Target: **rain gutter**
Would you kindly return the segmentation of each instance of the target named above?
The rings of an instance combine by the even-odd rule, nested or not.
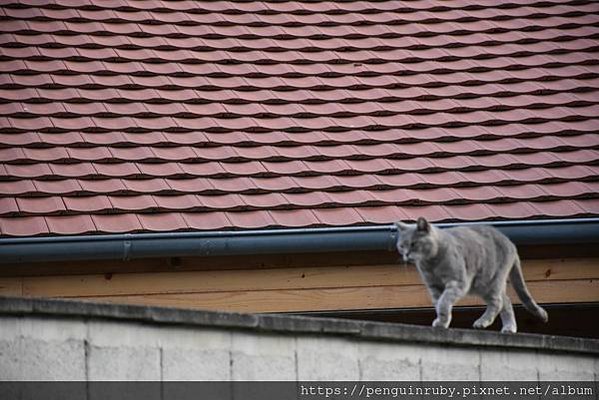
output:
[[[0,238],[0,264],[8,264],[57,261],[108,260],[127,260],[162,257],[173,257],[246,255],[364,251],[394,251],[397,233],[392,224],[379,226],[299,229],[273,229],[238,231],[149,233],[129,234],[61,236],[16,238]],[[483,223],[499,228],[518,245],[541,245],[599,243],[599,218],[583,219],[531,220],[492,222]],[[484,224],[480,223],[448,223],[436,225],[443,228]]]

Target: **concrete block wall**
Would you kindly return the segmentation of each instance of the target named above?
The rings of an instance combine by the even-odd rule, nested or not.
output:
[[[223,326],[177,325],[148,321],[137,321],[77,316],[25,314],[2,314],[0,309],[0,380],[357,380],[539,380],[599,380],[599,358],[596,353],[557,351],[552,349],[505,346],[484,346],[465,343],[433,343],[379,338],[353,337],[339,333],[318,333],[234,328]]]

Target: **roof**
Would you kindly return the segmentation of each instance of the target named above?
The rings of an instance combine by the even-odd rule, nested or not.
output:
[[[3,0],[0,10],[0,233],[4,236],[336,226],[381,224],[424,216],[436,222],[590,217],[599,215],[599,58],[599,3],[585,0],[561,1],[509,0],[498,5],[493,0],[438,2],[428,0],[394,1],[285,2],[70,0],[39,1]]]

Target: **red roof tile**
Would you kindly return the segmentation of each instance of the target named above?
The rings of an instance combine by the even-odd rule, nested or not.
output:
[[[135,193],[151,193],[155,194],[162,193],[171,193],[172,189],[167,182],[163,179],[146,179],[142,180],[128,179],[124,179],[120,181],[127,191]]]
[[[259,228],[276,226],[278,224],[276,222],[268,211],[247,211],[245,212],[226,212],[226,217],[230,222],[232,226],[238,227],[244,229],[255,229]]]
[[[138,214],[138,218],[144,230],[151,231],[171,231],[183,228],[181,227],[187,228],[185,221],[180,214],[176,213],[159,213],[155,214]]]
[[[538,214],[554,217],[558,216],[562,213],[564,209],[571,209],[577,211],[575,215],[585,215],[589,213],[599,213],[599,202],[595,198],[590,200],[577,200],[579,201],[564,200],[552,201],[535,204],[536,208],[539,210]]]
[[[13,218],[11,217],[5,218],[0,216],[0,232],[6,236],[28,236],[41,235],[51,233],[49,230],[44,217],[37,216],[35,217],[30,217],[21,216]]]
[[[120,163],[94,163],[93,167],[97,172],[97,174],[103,177],[124,177],[140,175],[143,170],[148,164]]]
[[[305,187],[303,182],[298,182],[297,178],[295,179],[290,177],[282,176],[280,177],[272,177],[264,178],[256,177],[248,179],[249,188],[251,188],[262,191],[271,191],[273,192],[288,191],[298,186]],[[236,187],[244,188],[245,180],[242,184],[238,181],[245,178],[234,178],[227,181],[234,183]],[[220,184],[218,187],[222,187]]]
[[[153,196],[153,200],[159,208],[170,210],[192,210],[193,208],[197,207],[198,203],[196,196],[192,195],[178,195],[176,196]]]
[[[356,210],[364,221],[368,221],[374,224],[388,224],[388,221],[401,220],[407,220],[412,218],[410,214],[404,213],[399,207],[391,206],[383,206],[381,207],[357,207]]]
[[[253,2],[133,2],[122,0],[103,2],[59,0],[53,4],[7,1],[0,8],[4,18],[0,43],[0,232],[4,236],[184,230],[246,229],[388,223],[423,215],[434,221],[588,217],[599,215],[599,134],[599,85],[597,8],[593,2],[511,0],[500,6],[489,0],[472,5],[460,0],[441,5],[431,1]]]
[[[127,190],[127,187],[122,180],[118,179],[98,179],[96,180],[80,180],[79,183],[83,191],[83,192],[97,194],[118,194],[119,192],[123,192]]]
[[[446,205],[430,205],[426,206],[405,206],[399,207],[401,214],[409,216],[403,220],[409,220],[411,215],[418,215],[423,217],[431,221],[441,221],[450,220],[453,218],[454,212],[452,212],[454,206]]]
[[[0,192],[5,196],[15,196],[24,194],[29,193],[36,193],[36,188],[33,183],[33,181],[27,180],[19,180],[17,181],[0,181]]]
[[[85,213],[90,213],[106,212],[111,210],[114,208],[107,196],[83,196],[81,197],[63,197],[63,200],[68,210],[72,212]]]
[[[197,202],[196,206],[204,209],[221,210],[233,209],[243,207],[247,206],[246,205],[240,196],[236,194],[227,194],[223,195],[217,195],[213,196],[209,195],[197,195]]]
[[[173,191],[183,193],[190,193],[211,191],[214,188],[209,179],[201,178],[194,178],[192,179],[167,179],[166,182],[167,184]],[[137,181],[132,180],[128,183],[130,184]],[[139,181],[137,184],[139,185]]]
[[[143,228],[136,214],[130,213],[124,214],[92,214],[91,217],[95,225],[98,232],[107,233],[118,233],[133,232],[142,230]]]
[[[355,224],[362,224],[366,222],[356,210],[352,208],[323,208],[321,209],[316,209],[312,210],[313,213],[322,225],[339,226]]]
[[[189,228],[196,230],[220,230],[225,229],[231,226],[231,223],[223,212],[206,212],[202,213],[181,213],[182,217]]]
[[[65,211],[66,209],[65,205],[61,197],[23,197],[21,198],[17,198],[17,202],[20,212],[26,215],[31,214],[43,215],[48,214],[53,214]]]
[[[69,235],[85,233],[96,232],[97,228],[94,224],[90,215],[74,215],[72,216],[59,216],[61,217],[49,216],[45,217],[50,232],[62,235]]]
[[[121,210],[129,212],[136,211],[140,211],[144,210],[149,211],[154,209],[158,207],[152,196],[146,195],[135,195],[133,196],[110,196],[109,200],[113,208],[117,210]]]
[[[557,215],[551,215],[546,204],[538,203],[533,204],[528,202],[512,202],[508,203],[499,203],[487,205],[490,211],[499,215],[501,215],[508,219],[525,219],[535,217],[542,215],[546,217],[552,218]],[[574,210],[571,204],[566,208]],[[566,203],[562,204],[566,206]]]
[[[320,224],[320,222],[314,214],[314,213],[309,210],[273,210],[269,212],[271,216],[277,223],[277,225],[288,227],[297,227],[314,226]]]
[[[4,215],[8,215],[12,214],[17,213],[19,212],[19,208],[17,203],[15,199],[13,198],[7,197],[3,197],[5,198],[0,198],[0,214]]]

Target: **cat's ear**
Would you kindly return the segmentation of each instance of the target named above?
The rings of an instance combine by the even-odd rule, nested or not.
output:
[[[409,225],[404,223],[400,221],[398,221],[394,223],[398,231],[403,231],[407,230],[410,226]]]
[[[428,221],[424,218],[423,217],[419,217],[417,221],[417,230],[421,232],[426,232],[426,233],[430,232],[430,225]]]

